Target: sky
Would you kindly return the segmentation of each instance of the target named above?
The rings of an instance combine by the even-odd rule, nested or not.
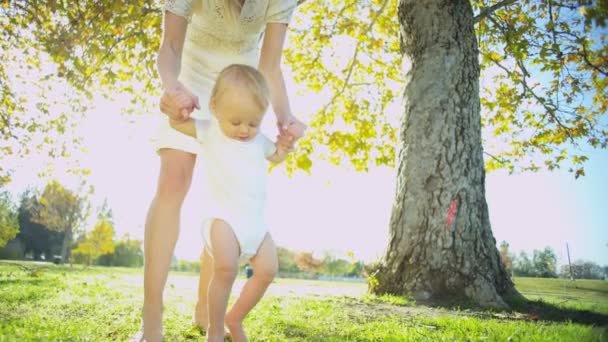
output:
[[[395,170],[387,167],[372,168],[366,173],[356,172],[346,167],[338,167],[322,162],[316,162],[311,175],[299,171],[291,179],[280,169],[274,170],[269,177],[268,223],[270,231],[278,245],[301,251],[311,251],[321,258],[326,252],[343,257],[349,250],[359,259],[370,261],[380,258],[387,243],[388,223],[395,190]],[[586,176],[576,179],[564,170],[510,175],[503,171],[490,172],[486,178],[486,195],[493,232],[497,242],[508,241],[512,252],[526,251],[529,255],[533,250],[550,246],[557,252],[559,264],[567,263],[566,246],[568,242],[572,260],[586,259],[604,265],[608,265],[608,224],[605,219],[608,200],[608,151],[591,151],[586,168]],[[145,215],[155,190],[159,160],[150,141],[162,116],[158,114],[130,117],[132,123],[120,114],[120,102],[109,102],[100,98],[95,109],[88,114],[80,128],[88,153],[82,158],[82,165],[93,170],[87,181],[95,186],[96,192],[91,198],[94,205],[100,205],[106,197],[113,211],[116,235],[120,237],[127,233],[133,238],[142,238]],[[198,210],[204,205],[201,194],[204,190],[196,173],[206,166],[199,160],[190,191],[183,207],[181,231],[175,254],[179,259],[196,260],[202,246]],[[9,190],[16,194],[29,185],[43,187],[44,181],[36,176],[35,171],[39,166],[35,159],[30,159],[14,175]],[[268,113],[261,130],[273,137],[273,122]],[[310,98],[291,96],[294,108],[310,104]],[[69,184],[75,179],[61,175],[61,164],[55,168],[60,181]],[[91,229],[94,223],[90,221],[86,229]]]

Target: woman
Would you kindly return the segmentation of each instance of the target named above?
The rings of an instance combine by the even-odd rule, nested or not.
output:
[[[293,124],[302,132],[304,127],[291,113],[283,77],[280,67],[282,51],[288,25],[296,5],[296,0],[167,0],[165,5],[164,32],[158,56],[158,68],[164,90],[161,99],[161,111],[173,118],[185,118],[189,116],[204,118],[209,115],[207,108],[211,89],[218,72],[230,64],[247,64],[258,68],[268,82],[272,106],[277,118],[280,133],[285,135],[287,126]],[[162,341],[162,295],[177,238],[181,206],[190,185],[196,158],[197,144],[196,140],[172,129],[168,123],[162,127],[157,143],[161,164],[157,190],[147,215],[144,242],[145,256],[144,279],[144,303],[142,315],[143,328],[139,336],[147,341]],[[212,260],[207,253],[201,254],[201,273],[199,281],[199,294],[194,317],[195,323],[203,329],[208,328],[207,294]],[[178,107],[176,98],[185,95],[191,98],[190,106]],[[299,138],[298,134],[290,137],[292,142]]]

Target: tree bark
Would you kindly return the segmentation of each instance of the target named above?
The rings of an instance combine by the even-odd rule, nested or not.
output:
[[[389,244],[375,276],[378,282],[369,287],[372,292],[410,295],[419,300],[454,299],[472,301],[484,307],[507,308],[505,298],[519,295],[502,264],[491,229],[485,197],[485,173],[481,138],[478,49],[474,29],[473,13],[468,0],[399,0],[398,11],[401,45],[405,65],[409,64],[404,95],[404,114],[399,130],[397,188],[390,223]]]
[[[69,249],[72,239],[72,229],[67,227],[64,231],[64,238],[62,243],[61,252],[61,264],[65,264],[66,261],[68,257]]]

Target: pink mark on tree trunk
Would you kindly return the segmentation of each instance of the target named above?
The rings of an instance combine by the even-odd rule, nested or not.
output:
[[[446,226],[446,230],[449,230],[456,218],[458,207],[458,199],[456,196],[451,202],[448,210]]]

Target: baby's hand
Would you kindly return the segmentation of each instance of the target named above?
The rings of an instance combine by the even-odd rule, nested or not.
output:
[[[279,144],[285,149],[289,152],[293,151],[296,141],[302,137],[307,126],[301,122],[296,120],[291,122],[286,128],[281,130],[279,135],[277,138],[277,144]]]
[[[278,135],[277,138],[276,144],[278,149],[281,149],[285,151],[285,152],[289,152],[293,151],[294,147],[294,141],[293,137],[288,134],[283,133],[283,134]]]
[[[184,120],[188,118],[194,109],[200,109],[200,106],[198,102],[198,97],[193,94],[186,88],[180,84],[179,86],[173,89],[166,89],[163,93],[160,100],[160,105],[161,111],[170,117],[176,120]]]

